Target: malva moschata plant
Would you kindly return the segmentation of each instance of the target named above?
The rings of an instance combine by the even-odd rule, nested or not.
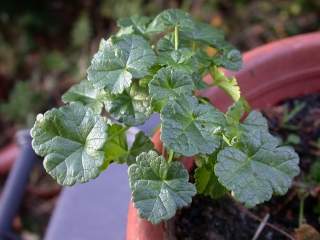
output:
[[[44,157],[44,168],[59,184],[68,185],[83,183],[95,178],[112,163],[127,164],[132,200],[140,216],[155,224],[173,217],[178,209],[190,204],[193,196],[197,193],[217,198],[229,193],[237,200],[251,207],[268,200],[275,194],[285,194],[290,186],[294,177],[299,173],[299,158],[292,148],[287,146],[280,146],[280,140],[269,133],[266,119],[257,111],[250,111],[248,104],[241,95],[236,79],[225,75],[221,68],[238,70],[242,63],[241,53],[225,40],[223,33],[208,24],[196,21],[186,12],[174,9],[164,11],[154,18],[135,16],[118,21],[119,31],[107,40],[102,39],[98,51],[94,56],[87,71],[87,79],[72,87],[62,97],[64,106],[50,110],[43,114],[39,114],[31,131],[33,148],[38,155]],[[158,153],[148,137],[139,132],[130,147],[127,141],[126,132],[130,127],[142,124],[155,112],[160,113],[161,125],[161,138],[165,151]],[[197,94],[199,89],[215,86],[224,90],[235,101],[225,114]],[[189,173],[179,160],[185,156],[193,156],[195,160],[194,183],[189,182]],[[209,73],[212,77],[213,81],[209,84],[202,81],[203,77]]]

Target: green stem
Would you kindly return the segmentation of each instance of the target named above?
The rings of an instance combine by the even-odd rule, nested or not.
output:
[[[300,198],[299,213],[299,227],[303,224],[305,220],[304,219],[304,204],[305,198],[303,197]]]
[[[168,161],[171,162],[173,159],[174,154],[173,150],[170,150],[169,153]]]
[[[174,33],[174,42],[175,50],[178,50],[179,37],[178,26],[175,26]]]
[[[192,52],[195,52],[196,48],[196,44],[194,40],[192,43]]]

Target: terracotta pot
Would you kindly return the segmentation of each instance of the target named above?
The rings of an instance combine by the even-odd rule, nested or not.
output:
[[[237,78],[242,92],[253,108],[265,108],[276,104],[283,100],[308,94],[320,92],[320,33],[312,33],[289,38],[271,43],[248,52],[244,54],[244,64],[242,70],[234,74]],[[137,216],[137,211],[131,202],[129,205],[127,229],[127,240],[164,240],[166,235],[164,224],[153,225]],[[212,104],[224,111],[231,103],[231,99],[219,89],[215,88],[211,88],[201,92],[201,95],[210,99]],[[160,150],[161,146],[159,130],[153,137],[153,141],[157,149]],[[206,77],[204,81],[210,81],[210,77]]]

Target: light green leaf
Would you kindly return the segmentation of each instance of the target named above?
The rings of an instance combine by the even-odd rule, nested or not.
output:
[[[113,94],[120,94],[127,88],[130,86],[133,78],[142,78],[148,74],[148,69],[155,63],[155,54],[146,40],[140,36],[136,35],[125,35],[120,37],[111,37],[106,41],[102,40],[100,44],[99,50],[94,56],[92,60],[91,65],[88,70],[88,80],[92,82],[96,89],[106,89]]]
[[[218,177],[219,182],[232,192],[235,198],[241,202],[245,203],[246,206],[251,207],[270,199],[273,193],[282,195],[287,192],[292,183],[292,178],[299,174],[299,158],[292,148],[288,147],[277,147],[278,140],[262,130],[258,130],[252,131],[247,135],[243,135],[241,140],[246,146],[244,150],[228,147],[219,152],[218,157],[218,161],[215,167],[215,173]]]
[[[147,137],[141,130],[140,132],[136,134],[135,139],[128,153],[127,162],[128,165],[135,163],[136,159],[136,158],[139,154],[143,152],[147,152],[155,148],[149,137]]]
[[[129,90],[125,90],[121,95],[112,95],[109,99],[105,101],[105,108],[111,115],[113,117],[119,121],[127,125],[132,126],[141,124],[149,118],[152,112],[151,100],[148,94],[148,90],[145,88],[139,87],[138,83],[134,83]]]
[[[39,114],[34,126],[31,131],[32,141],[32,146],[36,153],[44,158],[44,168],[59,184],[66,185],[72,185],[76,183],[83,183],[98,176],[104,159],[103,147],[107,138],[107,126],[103,118],[97,115],[88,107],[84,106],[79,103],[72,103],[72,104],[56,109],[55,108],[47,112],[43,115]]]
[[[99,113],[101,112],[103,105],[103,101],[107,94],[104,90],[98,90],[93,87],[92,83],[86,80],[84,80],[80,82],[80,83],[73,86],[62,96],[62,100],[64,103],[79,102],[93,109],[94,112]]]
[[[195,176],[194,174],[195,179],[195,183],[197,190],[197,192],[206,196],[209,196],[214,199],[222,197],[227,191],[225,187],[220,184],[215,174],[214,173],[213,169],[209,169],[205,166],[201,166],[195,170]]]
[[[187,171],[180,162],[175,161],[171,162],[166,161],[162,156],[159,156],[154,150],[147,153],[141,153],[137,158],[136,163],[131,165],[128,170],[130,186],[132,191],[132,199],[135,206],[138,210],[139,215],[154,224],[156,224],[164,220],[168,220],[175,215],[177,209],[181,208],[190,204],[196,192],[194,185],[188,182],[189,176]]]
[[[127,128],[121,125],[117,124],[113,124],[108,126],[108,139],[105,145],[104,152],[105,150],[105,161],[103,169],[104,168],[105,168],[113,161],[119,163],[125,163],[127,159],[128,149],[127,143],[126,132]]]
[[[229,96],[231,96],[234,101],[238,101],[240,98],[240,88],[238,85],[237,80],[233,77],[229,78],[220,70],[216,67],[214,67],[211,73],[214,80],[214,85],[220,88],[226,92]]]
[[[193,91],[194,87],[193,81],[190,75],[183,71],[174,69],[170,67],[166,68],[163,68],[157,72],[153,79],[149,84],[149,92],[152,100],[161,101],[162,103],[161,109],[169,100],[171,100],[181,95],[187,95],[191,96]]]
[[[240,98],[239,100],[235,102],[229,107],[227,113],[226,111],[226,116],[227,120],[231,123],[238,124],[245,113],[249,111],[250,109],[248,102],[243,98]]]
[[[180,96],[176,101],[172,101],[164,107],[161,113],[161,118],[162,122],[161,129],[161,139],[166,147],[185,156],[192,156],[199,153],[211,153],[220,146],[220,138],[218,134],[225,124],[224,114],[208,104],[199,104],[195,97]]]

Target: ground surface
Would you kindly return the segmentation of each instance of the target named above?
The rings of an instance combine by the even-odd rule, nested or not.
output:
[[[252,239],[262,219],[268,214],[270,215],[268,222],[279,229],[275,230],[266,225],[260,235],[259,239],[278,239],[289,239],[278,231],[278,230],[287,232],[293,235],[295,231],[299,226],[299,208],[301,199],[305,197],[304,203],[305,207],[303,212],[304,222],[316,229],[320,231],[319,218],[320,214],[319,210],[320,204],[319,200],[320,160],[320,94],[316,94],[284,102],[278,106],[265,110],[264,113],[269,121],[269,125],[273,134],[280,137],[285,144],[292,145],[298,153],[300,157],[301,174],[294,180],[294,185],[285,196],[274,196],[270,202],[261,205],[249,211],[229,198],[228,197],[218,200],[212,200],[206,197],[197,196],[193,201],[191,207],[181,210],[178,214],[175,220],[176,235],[177,239],[238,240]],[[315,237],[310,239],[320,239]]]

